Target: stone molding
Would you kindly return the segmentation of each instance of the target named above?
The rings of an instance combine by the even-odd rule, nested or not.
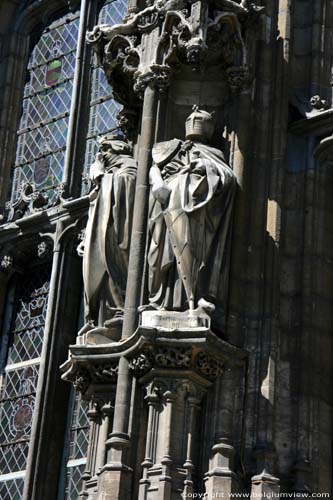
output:
[[[120,358],[124,356],[129,362],[130,368],[141,383],[146,384],[155,377],[175,377],[179,378],[183,376],[207,386],[223,373],[224,364],[241,364],[246,356],[246,352],[223,341],[208,329],[200,328],[184,331],[139,327],[135,333],[126,341],[97,345],[71,345],[69,359],[60,367],[63,373],[62,378],[73,383],[77,389],[86,395],[94,393],[98,387],[115,383],[117,376],[117,367]]]

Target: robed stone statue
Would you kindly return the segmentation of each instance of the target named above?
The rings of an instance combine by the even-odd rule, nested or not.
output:
[[[136,176],[137,166],[132,154],[132,148],[124,138],[111,135],[101,138],[97,155],[95,161],[90,168],[90,178],[94,186],[90,194],[90,206],[84,240],[78,249],[79,254],[83,255],[83,272],[85,315],[85,324],[79,333],[81,334],[96,328],[103,333],[107,329],[113,328],[122,321],[127,276]]]
[[[149,307],[153,309],[179,311],[192,310],[199,306],[210,312],[222,301],[227,281],[227,245],[231,222],[233,202],[236,189],[236,179],[231,169],[226,163],[222,152],[209,145],[214,129],[212,114],[195,107],[193,112],[186,121],[186,142],[176,139],[156,144],[153,149],[153,165],[150,171],[151,197],[150,201],[149,222],[150,239],[148,253],[149,275]]]

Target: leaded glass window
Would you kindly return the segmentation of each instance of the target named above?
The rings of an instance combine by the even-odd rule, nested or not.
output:
[[[85,163],[85,172],[88,172],[89,166],[93,163],[98,147],[98,137],[106,133],[117,126],[117,115],[122,107],[112,98],[112,89],[106,79],[103,69],[93,64],[92,73],[91,103]],[[112,25],[121,23],[126,13],[127,5],[127,0],[115,0],[113,1],[106,1],[100,12],[98,20],[98,24],[108,24]]]
[[[0,499],[19,500],[22,496],[24,477],[28,452],[35,401],[46,314],[49,285],[50,269],[38,267],[19,280],[14,293],[14,299],[12,303],[8,299],[7,316],[7,329],[3,332],[1,347],[1,365],[0,412]]]
[[[49,25],[42,33],[29,58],[27,80],[25,85],[21,119],[19,127],[15,165],[13,175],[11,202],[17,199],[20,186],[24,183],[28,182],[35,185],[37,189],[46,192],[51,203],[54,198],[54,190],[62,180],[68,125],[68,120],[72,93],[79,22],[79,13],[67,15]]]
[[[82,400],[79,393],[76,393],[73,398],[73,402],[70,406],[70,422],[68,430],[66,453],[66,474],[65,497],[66,500],[76,500],[81,489],[81,483],[82,475],[85,469],[87,451],[89,436],[89,422],[87,414],[88,407],[88,403]]]

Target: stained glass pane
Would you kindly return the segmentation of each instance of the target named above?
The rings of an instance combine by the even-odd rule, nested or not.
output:
[[[24,480],[23,476],[18,478],[12,479],[5,481],[0,480],[0,498],[3,500],[21,500],[23,494]]]
[[[62,57],[49,62],[45,70],[45,65],[34,67],[30,72],[30,82],[25,87],[25,92],[24,97],[31,97],[36,93],[45,90],[45,87],[49,87],[63,82],[67,79],[73,78],[75,65],[75,52],[72,52]],[[50,77],[54,74],[53,78]]]
[[[66,481],[66,487],[65,500],[77,500],[79,493],[80,493],[82,480],[81,480],[83,473],[85,469],[85,463],[80,465],[72,466],[67,468]]]
[[[117,116],[122,107],[112,97],[112,89],[108,83],[102,69],[93,65],[92,72],[91,103],[85,161],[83,176],[84,180],[89,170],[89,167],[94,160],[95,155],[97,151],[98,137],[106,133],[117,126]],[[106,1],[100,12],[98,22],[100,24],[107,24],[112,25],[121,23],[126,14],[127,4],[126,0]],[[88,183],[83,182],[82,193],[86,194]]]
[[[74,396],[70,414],[70,424],[68,430],[68,437],[66,455],[66,474],[65,497],[66,500],[76,500],[81,488],[81,480],[85,467],[89,435],[89,422],[87,414],[88,408],[88,403],[82,400],[80,394],[76,393]]]
[[[92,88],[92,100],[93,102],[100,98],[107,96],[111,97],[112,90],[106,79],[105,73],[102,68],[97,67],[93,69]]]
[[[11,327],[4,338],[4,345],[7,350],[6,361],[1,378],[0,405],[0,498],[14,498],[21,499],[23,476],[26,465],[37,387],[39,368],[39,361],[41,353],[46,315],[47,301],[49,290],[49,267],[44,268],[37,268],[19,281],[15,294],[15,299],[12,309]],[[21,478],[13,479],[15,473],[21,474]]]
[[[22,165],[38,158],[42,158],[55,151],[64,149],[66,144],[66,137],[68,126],[68,118],[64,118],[48,124],[48,125],[37,128],[27,133],[23,133],[19,138],[16,159],[17,165]]]
[[[126,14],[127,6],[127,0],[117,0],[113,1],[109,1],[105,2],[100,12],[98,20],[98,24],[106,24],[113,25],[121,23]],[[92,99],[93,101],[98,98],[107,95],[111,95],[111,89],[107,82],[103,71],[99,67],[93,71],[92,86]]]
[[[24,91],[24,96],[18,137],[15,166],[13,174],[11,201],[14,202],[18,198],[20,186],[24,183],[28,182],[47,194],[51,204],[54,200],[54,189],[61,183],[65,155],[65,151],[68,128],[68,117],[70,109],[74,75],[79,24],[79,13],[67,15],[53,23],[43,31],[31,54],[28,65],[28,76]]]
[[[88,406],[87,402],[86,402],[81,399],[79,394],[76,394],[75,398],[70,431],[70,436],[69,451],[68,460],[78,459],[86,457],[88,443],[89,427],[89,421],[87,416]]]
[[[74,14],[69,14],[60,19],[56,20],[53,24],[49,25],[43,32],[39,41],[34,48],[31,55],[28,65],[28,69],[31,69],[53,59],[55,59],[59,54],[62,55],[76,50],[76,46],[77,42],[79,25],[79,13]]]
[[[32,95],[29,99],[29,103],[25,119],[25,123],[21,122],[21,130],[32,127],[36,125],[43,126],[44,122],[60,117],[69,112],[71,99],[72,87],[72,79],[39,93]],[[46,71],[45,66],[43,71]]]
[[[19,397],[23,396],[27,397],[36,392],[37,386],[37,382],[39,370],[39,364],[26,366],[21,368],[13,369],[6,371],[4,378],[3,388],[1,396],[1,400],[12,400]]]
[[[1,444],[0,451],[0,466],[1,474],[5,474],[25,470],[29,446],[29,438],[23,438],[19,441],[15,441],[11,433],[12,440],[7,443]],[[5,433],[10,429],[14,432],[16,429],[16,422],[12,422],[11,413],[13,410],[14,414],[13,420],[22,421],[28,436],[30,435],[32,414],[34,407],[34,401],[30,397],[30,401],[22,400],[22,409],[17,407],[19,403],[15,405],[8,402],[4,404],[1,404],[1,419],[6,422],[10,421],[10,425],[3,425],[1,422],[0,436],[2,440]],[[30,422],[27,421],[30,417]]]
[[[100,12],[99,17],[99,24],[107,24],[112,25],[121,23],[126,13],[127,5],[127,0],[117,0],[113,1],[109,0],[105,2],[103,7]]]
[[[97,131],[99,135],[105,133],[117,125],[117,121],[116,117],[122,107],[115,101],[110,99],[102,103],[96,105],[91,108],[91,115],[90,119],[89,130],[91,134]]]

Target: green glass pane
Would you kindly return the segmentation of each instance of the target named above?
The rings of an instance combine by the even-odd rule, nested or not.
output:
[[[55,60],[53,61],[47,65],[47,67],[45,75],[45,83],[47,86],[51,86],[56,84],[59,80],[61,76],[62,66],[62,61],[60,60]]]

